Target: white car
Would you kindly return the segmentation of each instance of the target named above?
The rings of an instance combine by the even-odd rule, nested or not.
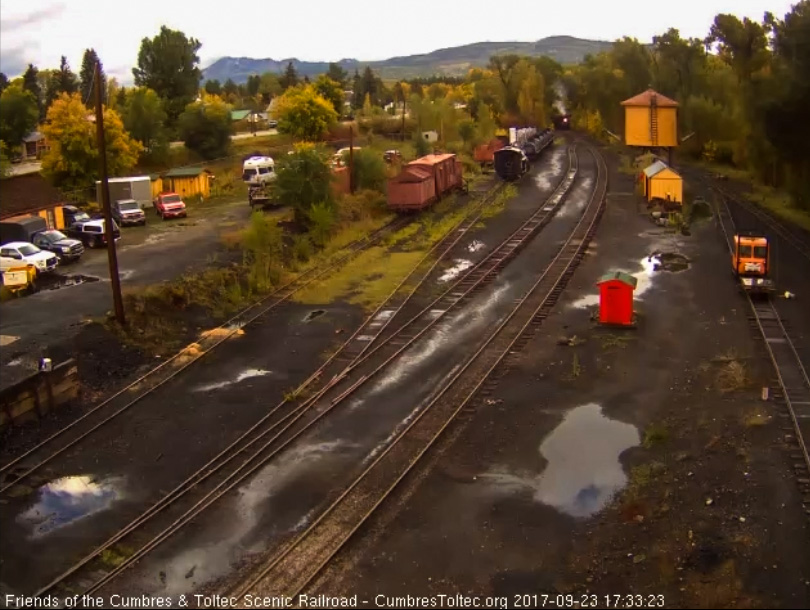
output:
[[[10,268],[27,266],[30,265],[35,267],[38,272],[49,272],[54,270],[58,264],[58,258],[54,253],[42,250],[33,244],[25,242],[11,242],[0,246],[0,270],[5,271]]]

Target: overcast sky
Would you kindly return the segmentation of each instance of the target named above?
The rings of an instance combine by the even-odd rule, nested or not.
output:
[[[19,75],[30,61],[40,68],[56,67],[64,53],[73,69],[78,72],[84,48],[95,47],[107,72],[128,85],[142,38],[154,36],[163,24],[197,38],[203,44],[200,53],[203,68],[223,55],[281,59],[292,57],[312,61],[334,61],[344,58],[378,60],[481,41],[533,41],[550,35],[567,35],[610,41],[627,34],[648,42],[653,35],[675,26],[685,36],[705,37],[715,13],[727,12],[760,20],[767,9],[782,17],[793,3],[779,0],[688,0],[667,6],[647,0],[516,0],[501,2],[478,0],[410,0],[406,2],[359,0],[340,2],[332,0],[272,1],[222,3],[209,0],[128,0],[2,0],[0,7],[0,69],[10,77]]]

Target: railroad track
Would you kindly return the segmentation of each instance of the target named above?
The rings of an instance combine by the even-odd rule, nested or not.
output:
[[[255,576],[228,593],[239,598],[249,593],[263,596],[296,596],[302,593],[394,490],[435,443],[463,410],[474,407],[474,399],[516,346],[541,325],[558,299],[565,285],[584,255],[603,212],[607,183],[607,170],[601,155],[589,148],[596,161],[598,174],[590,202],[568,239],[528,292],[521,298],[506,318],[490,335],[484,343],[453,375],[443,388],[414,418],[318,518],[279,553]]]
[[[394,315],[372,328],[380,310],[398,311],[429,276],[441,260],[467,233],[475,224],[486,206],[501,190],[493,191],[436,246],[442,256],[430,263],[428,255],[391,294],[388,300],[377,308],[335,354],[304,383],[322,384],[315,394],[298,406],[286,399],[274,407],[238,439],[140,516],[36,593],[42,595],[58,586],[67,586],[72,590],[71,582],[82,581],[82,573],[92,569],[93,560],[110,547],[135,533],[148,539],[126,561],[94,583],[85,593],[94,593],[137,562],[311,428],[365,382],[381,371],[400,354],[437,323],[442,316],[432,316],[433,305],[454,294],[455,307],[466,301],[507,262],[506,249],[514,256],[522,246],[513,237],[519,235],[526,241],[550,221],[563,202],[563,195],[571,187],[575,174],[576,156],[572,148],[569,152],[569,171],[549,198],[526,223],[496,249],[447,289],[445,293],[416,316],[378,343],[374,350],[367,349],[373,341],[363,340],[360,352],[356,346],[361,333],[373,332],[376,340]],[[158,532],[144,536],[144,525],[182,499],[186,510]],[[411,329],[417,321],[424,323],[418,335],[409,335],[408,341],[395,343],[405,329]],[[402,297],[400,289],[415,277],[419,280],[407,298]],[[372,374],[359,374],[358,369],[363,363],[373,363],[376,367]],[[260,441],[266,441],[249,456],[236,460]],[[386,346],[392,351],[381,364],[379,351]],[[344,386],[353,373],[356,378],[347,389],[338,388],[342,382]],[[280,414],[283,407],[293,407],[287,414]],[[327,406],[320,410],[314,408],[325,401]],[[172,516],[181,511],[173,506]],[[471,282],[469,278],[474,273],[477,279]],[[333,397],[327,396],[330,391],[338,394]],[[552,200],[553,210],[546,207]]]
[[[810,243],[807,238],[799,235],[790,228],[773,214],[765,210],[759,206],[736,196],[726,189],[713,185],[712,188],[722,197],[727,201],[731,201],[743,208],[765,224],[800,253],[804,257],[810,261]]]
[[[753,295],[746,293],[746,298],[751,310],[750,321],[762,336],[776,376],[778,388],[774,393],[774,398],[785,404],[791,425],[785,430],[795,439],[797,451],[791,454],[794,469],[803,497],[803,506],[806,514],[810,515],[810,452],[808,448],[810,444],[810,378],[790,335],[771,298],[756,299]],[[721,192],[717,208],[719,223],[731,256],[734,252],[733,237],[735,233],[734,222],[726,197]]]

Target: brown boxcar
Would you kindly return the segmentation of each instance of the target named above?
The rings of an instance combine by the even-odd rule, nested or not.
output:
[[[388,181],[387,190],[388,205],[391,209],[404,211],[409,210],[420,210],[431,204],[436,198],[436,189],[434,177],[429,171],[421,167],[406,166],[400,175],[393,179]]]
[[[432,174],[434,178],[436,191],[435,196],[439,199],[454,189],[462,187],[463,182],[462,178],[463,174],[463,169],[461,164],[457,159],[456,155],[452,154],[431,154],[412,161],[407,167],[417,167],[425,169]]]
[[[483,144],[475,148],[474,153],[474,159],[477,163],[490,165],[494,163],[494,152],[501,149],[505,146],[502,140],[496,138],[492,140],[487,144]]]

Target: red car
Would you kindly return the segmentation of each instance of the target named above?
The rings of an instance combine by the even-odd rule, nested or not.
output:
[[[157,214],[165,220],[168,218],[187,217],[187,212],[185,204],[182,199],[178,194],[171,192],[159,194],[153,203]]]

